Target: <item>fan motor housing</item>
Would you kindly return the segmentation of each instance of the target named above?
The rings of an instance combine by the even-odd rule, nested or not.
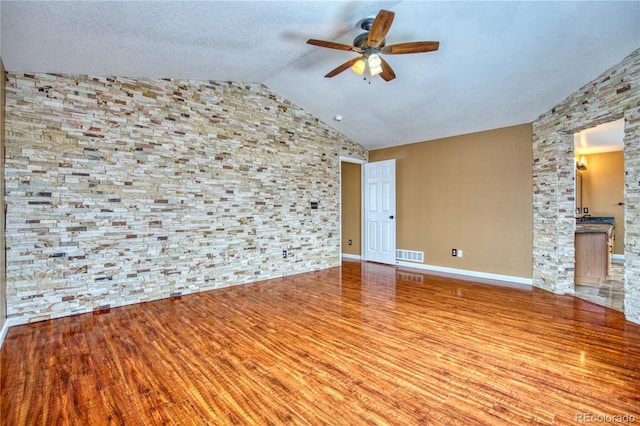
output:
[[[353,46],[362,49],[363,51],[369,49],[368,42],[369,32],[366,32],[359,35],[355,38],[353,42]],[[386,40],[387,39],[383,39],[383,41],[378,45],[378,49],[379,49],[385,46]]]

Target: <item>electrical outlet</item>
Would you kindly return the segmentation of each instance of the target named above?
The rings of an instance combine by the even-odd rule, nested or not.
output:
[[[583,213],[587,214],[589,213],[589,209],[588,207],[584,207],[583,209]]]
[[[288,254],[287,255],[287,250],[283,250],[282,252],[282,256],[283,258],[287,258]]]
[[[348,241],[348,245],[351,246],[352,245],[352,241],[350,238]]]
[[[456,257],[458,252],[457,249],[454,248],[453,250],[452,248],[451,255],[454,257]]]

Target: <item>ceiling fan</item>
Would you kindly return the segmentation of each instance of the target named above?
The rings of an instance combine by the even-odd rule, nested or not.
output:
[[[395,14],[386,10],[380,10],[375,18],[368,18],[362,21],[361,26],[366,32],[357,36],[353,42],[353,46],[321,40],[309,39],[307,43],[313,45],[334,49],[355,52],[362,55],[348,61],[334,69],[325,75],[326,79],[333,77],[349,68],[361,76],[368,69],[370,76],[380,75],[386,82],[394,79],[396,75],[388,63],[379,54],[403,54],[428,52],[438,50],[440,42],[430,41],[425,41],[401,43],[387,46],[385,38],[392,24]]]

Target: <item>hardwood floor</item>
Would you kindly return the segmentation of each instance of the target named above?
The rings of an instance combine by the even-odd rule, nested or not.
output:
[[[199,424],[301,424],[305,425],[416,424],[578,424],[596,420],[640,421],[640,326],[625,321],[622,313],[569,296],[559,296],[537,289],[527,290],[478,284],[348,260],[339,268],[114,309],[104,313],[81,315],[10,328],[1,352],[1,418],[4,425]]]

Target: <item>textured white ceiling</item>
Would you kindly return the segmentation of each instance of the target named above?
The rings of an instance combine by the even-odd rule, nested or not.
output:
[[[263,83],[369,149],[421,141],[530,122],[640,46],[640,2],[584,1],[530,2],[512,1],[490,2],[449,2],[271,1],[57,2],[1,1],[0,6],[0,54],[8,71],[243,81]],[[413,55],[390,55],[386,57],[398,76],[388,83],[377,77],[368,82],[348,70],[330,80],[322,77],[330,70],[353,57],[354,53],[320,48],[304,44],[309,37],[348,44],[362,31],[357,25],[361,19],[374,15],[383,7],[396,13],[386,44],[414,41],[440,41],[440,51]],[[332,119],[337,113],[344,117],[340,123]]]

